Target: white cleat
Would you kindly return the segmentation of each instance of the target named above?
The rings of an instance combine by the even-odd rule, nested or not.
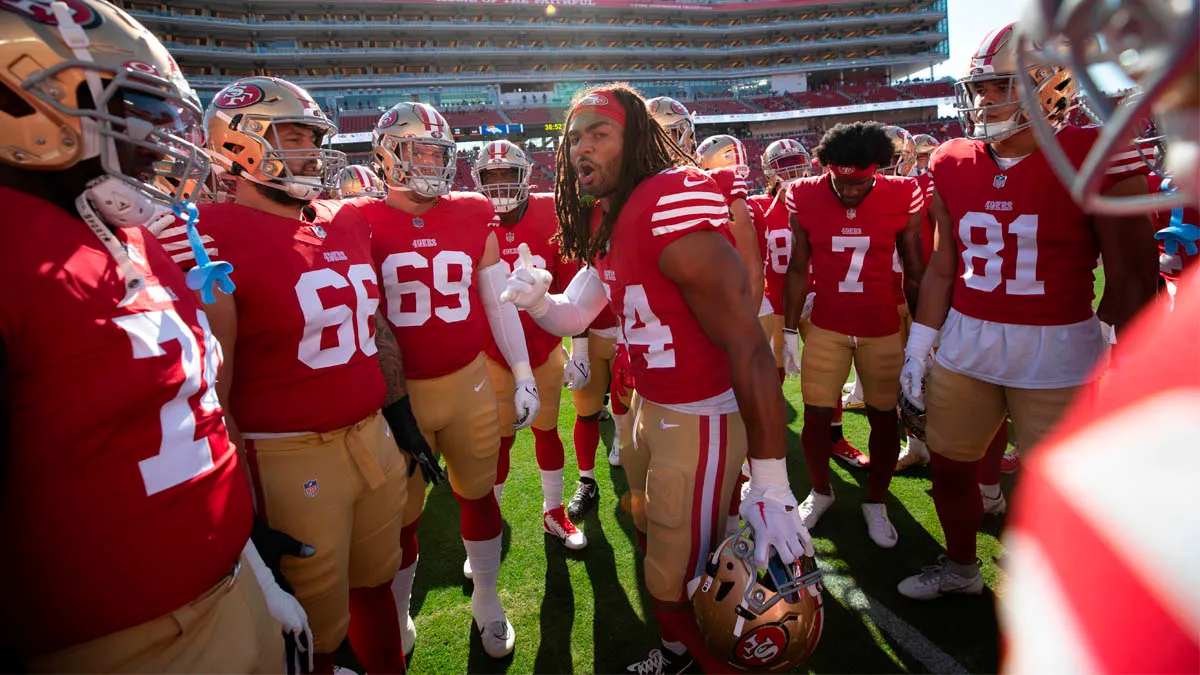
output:
[[[402,646],[405,655],[406,661],[411,657],[415,645],[416,633],[415,625],[411,616],[406,616],[406,621],[401,630]]]
[[[844,395],[842,399],[842,405],[844,410],[857,410],[865,408],[865,402],[862,396],[852,391]]]
[[[897,461],[896,472],[899,472],[914,466],[927,465],[930,461],[930,457],[928,449],[924,442],[916,438],[910,436],[906,446],[902,449]]]
[[[957,565],[943,554],[938,560],[938,564],[923,568],[921,573],[906,578],[898,584],[898,591],[907,597],[920,600],[930,600],[954,593],[967,594],[982,594],[984,582],[977,563],[972,566]]]
[[[473,572],[470,559],[469,557],[464,561],[462,570],[465,578],[469,580],[473,580]]]
[[[475,624],[479,631],[484,650],[490,657],[498,659],[512,653],[515,643],[515,632],[510,622],[502,615],[500,619],[489,621],[482,625],[475,619]]]
[[[826,495],[811,491],[804,501],[799,505],[798,509],[801,517],[806,528],[811,530],[817,523],[821,517],[835,501],[835,497],[831,489],[830,495]]]
[[[563,506],[559,506],[543,513],[543,523],[545,532],[556,538],[567,548],[571,550],[580,550],[587,546],[586,536],[572,523]]]
[[[865,503],[862,507],[862,511],[867,524],[869,537],[881,548],[892,548],[897,544],[898,534],[888,516],[885,504]]]
[[[1002,515],[1006,513],[1007,507],[1006,499],[999,485],[987,486],[980,484],[980,488],[983,507],[983,513],[986,515]],[[989,492],[994,492],[995,496],[989,495]]]
[[[620,445],[614,444],[608,454],[608,461],[611,466],[616,467],[620,466]]]

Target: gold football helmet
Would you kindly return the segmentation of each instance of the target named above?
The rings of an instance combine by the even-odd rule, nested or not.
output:
[[[737,671],[773,672],[794,672],[812,653],[820,639],[823,621],[823,605],[821,575],[813,558],[805,557],[785,566],[777,556],[772,556],[768,572],[760,573],[755,566],[752,528],[744,527],[739,533],[725,540],[709,558],[704,574],[696,581],[692,601],[700,629],[711,652]]]
[[[810,155],[800,142],[787,138],[777,140],[768,145],[764,151],[762,158],[762,168],[767,187],[771,189],[777,181],[787,184],[797,179],[811,175],[812,163]]]
[[[696,152],[695,125],[691,114],[681,103],[671,97],[659,96],[646,101],[647,109],[650,115],[671,137],[679,147],[690,157]]]
[[[1090,212],[1117,215],[1158,212],[1200,201],[1200,87],[1196,74],[1200,66],[1200,4],[1195,0],[1035,0],[1029,6],[1017,29],[1019,67],[1028,69],[1046,62],[1073,72],[1083,92],[1087,112],[1100,123],[1099,136],[1081,165],[1071,161],[1056,140],[1054,126],[1036,119],[1033,128],[1044,155],[1078,204]],[[1174,192],[1112,197],[1101,193],[1106,169],[1124,167],[1132,160],[1147,161],[1155,171],[1171,176]],[[1021,92],[1027,106],[1045,99],[1041,87],[1025,86]],[[1158,151],[1166,150],[1165,157],[1156,156],[1154,146],[1160,143]]]
[[[893,146],[893,153],[890,165],[879,170],[886,175],[909,176],[914,175],[917,164],[917,147],[911,134],[904,128],[892,125],[887,125],[885,130]]]
[[[383,198],[387,196],[387,186],[379,177],[370,166],[360,165],[350,165],[343,169],[337,198],[346,199],[364,196],[375,198]]]
[[[1071,72],[1061,66],[1043,62],[1019,64],[1015,24],[1010,23],[986,36],[970,60],[966,74],[955,83],[956,104],[958,115],[966,136],[971,139],[987,141],[1000,141],[1028,127],[1034,117],[1056,128],[1066,123],[1069,114],[1074,107],[1078,89]],[[1007,96],[1003,102],[987,104],[977,101],[975,88],[979,82],[1004,79],[1007,83]],[[1018,90],[1022,82],[1031,86],[1036,93],[1036,106],[1026,105]],[[1003,119],[989,119],[992,115],[1003,114],[1003,109],[1016,105],[1014,111]]]
[[[285,193],[299,200],[315,200],[322,192],[336,190],[346,160],[344,153],[320,146],[337,132],[336,127],[308,92],[296,85],[278,78],[260,76],[241,79],[223,88],[214,98],[205,114],[204,125],[207,147],[218,170]],[[288,124],[300,125],[313,129],[315,149],[283,149],[279,135],[279,126]],[[317,175],[305,175],[308,170],[316,171]]]
[[[480,148],[472,168],[472,174],[477,190],[490,198],[496,213],[506,213],[518,208],[527,201],[530,190],[530,182],[532,165],[523,150],[518,146],[506,140],[501,140],[488,143]],[[485,173],[506,170],[516,171],[514,180],[496,181],[485,180]]]
[[[390,189],[410,190],[426,197],[434,197],[447,194],[451,191],[456,171],[456,145],[449,125],[439,112],[427,104],[415,102],[402,102],[387,111],[380,117],[373,133],[375,162],[382,170],[384,179]]]
[[[200,109],[178,67],[160,41],[126,13],[109,3],[95,0],[73,0],[63,3],[37,2],[0,2],[0,58],[7,66],[0,70],[0,82],[7,103],[0,107],[0,161],[23,170],[60,171],[99,156],[101,169],[131,191],[170,205],[186,198],[183,185],[203,182],[210,164],[202,149],[189,140],[188,130],[200,119]],[[158,180],[159,174],[174,178],[174,183]]]
[[[696,151],[697,162],[702,170],[709,170],[726,167],[732,167],[740,178],[746,178],[749,174],[747,154],[743,143],[738,139],[732,136],[722,134],[709,137],[701,142]]]

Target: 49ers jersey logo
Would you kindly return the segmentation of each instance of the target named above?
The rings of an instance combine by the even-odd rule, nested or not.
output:
[[[788,640],[786,632],[777,625],[772,624],[758,627],[747,634],[737,643],[734,649],[734,656],[738,662],[752,668],[758,668],[768,666],[783,654]]]
[[[0,8],[11,12],[24,14],[41,23],[51,25],[59,25],[51,7],[53,2],[40,0],[0,0]],[[91,29],[100,25],[103,21],[103,16],[97,12],[88,4],[82,0],[64,0],[70,11],[76,23],[85,29]]]
[[[218,93],[213,102],[214,106],[220,109],[234,109],[246,107],[257,103],[263,99],[265,95],[263,90],[256,85],[245,83],[234,83]]]

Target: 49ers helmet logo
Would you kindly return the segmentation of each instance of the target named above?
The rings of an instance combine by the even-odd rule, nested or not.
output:
[[[51,25],[59,25],[51,7],[52,2],[48,0],[0,0],[0,9],[25,15],[41,23]],[[69,9],[76,23],[85,29],[91,29],[100,25],[103,21],[103,16],[97,12],[87,3],[82,0],[64,0]]]
[[[780,626],[772,624],[758,627],[747,634],[738,642],[734,649],[734,656],[737,661],[751,668],[758,668],[767,666],[784,654],[784,650],[788,641],[787,634]]]
[[[262,89],[256,85],[243,83],[234,83],[218,93],[213,102],[214,106],[221,109],[233,109],[246,107],[261,101],[265,95]]]
[[[377,124],[377,127],[381,129],[393,126],[398,121],[398,116],[395,110],[389,110],[382,115]]]

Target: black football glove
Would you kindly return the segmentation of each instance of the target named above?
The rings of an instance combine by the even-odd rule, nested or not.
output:
[[[411,408],[410,399],[407,395],[382,409],[382,413],[391,429],[399,448],[410,455],[408,475],[412,476],[419,465],[424,479],[428,484],[436,485],[447,478],[439,464],[436,456],[421,433]]]
[[[301,542],[281,531],[274,529],[255,516],[251,537],[253,543],[263,561],[271,571],[276,582],[286,593],[294,595],[294,591],[281,572],[282,557],[288,555],[300,558],[309,558],[315,554],[317,548]]]

